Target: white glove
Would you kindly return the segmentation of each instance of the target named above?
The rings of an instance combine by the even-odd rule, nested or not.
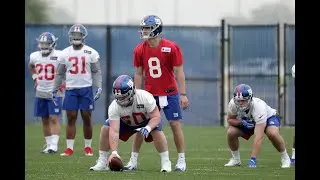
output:
[[[102,92],[102,88],[98,88],[94,97],[94,101],[97,101],[95,100],[99,99],[100,96]]]

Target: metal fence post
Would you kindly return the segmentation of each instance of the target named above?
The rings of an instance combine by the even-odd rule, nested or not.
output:
[[[107,74],[106,81],[106,96],[105,102],[106,100],[105,107],[106,105],[105,112],[105,119],[109,118],[108,117],[108,108],[110,101],[110,97],[112,85],[111,86],[112,80],[112,47],[111,32],[111,28],[113,28],[109,25],[107,25],[106,28],[106,42],[107,46],[106,51],[106,76]]]
[[[286,84],[285,73],[285,64],[284,55],[285,51],[284,42],[284,27],[283,23],[279,23],[277,28],[278,32],[278,37],[277,35],[278,41],[277,45],[278,55],[278,104],[279,102],[278,107],[279,113],[282,119],[283,119],[282,124],[283,125],[287,124],[286,123],[285,96],[286,98],[285,89]]]

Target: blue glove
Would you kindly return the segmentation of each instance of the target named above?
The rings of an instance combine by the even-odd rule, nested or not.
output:
[[[52,94],[52,99],[53,103],[57,106],[57,91],[53,91]]]
[[[98,88],[94,97],[94,101],[97,101],[95,100],[99,99],[100,96],[102,92],[102,89],[100,88]]]
[[[256,126],[254,124],[249,122],[245,120],[242,120],[242,126],[246,127],[248,129],[252,129]]]
[[[151,132],[151,128],[148,126],[144,126],[146,127],[142,127],[140,130],[141,135],[145,137],[146,139],[148,137],[150,132]]]
[[[256,168],[256,158],[255,157],[251,157],[251,158],[248,163],[248,167],[251,168]]]

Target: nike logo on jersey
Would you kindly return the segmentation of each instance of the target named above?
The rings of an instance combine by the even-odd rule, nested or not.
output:
[[[167,47],[162,47],[161,52],[171,52],[171,48]]]
[[[259,119],[264,116],[262,115],[259,117]]]
[[[49,60],[57,60],[59,58],[54,56],[49,58],[51,59]]]

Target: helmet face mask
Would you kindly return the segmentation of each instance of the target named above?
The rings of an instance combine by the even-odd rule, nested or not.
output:
[[[73,45],[77,46],[85,43],[85,39],[88,34],[86,29],[83,25],[79,24],[74,24],[76,25],[73,25],[70,29],[68,33],[69,37],[69,41],[71,45]]]
[[[56,41],[59,39],[57,38],[53,35],[54,34],[47,32],[42,33],[39,37],[39,38],[36,39],[38,43],[38,47],[41,53],[44,55],[51,53],[51,51],[55,48],[56,44]]]
[[[113,95],[118,105],[126,107],[130,105],[132,105],[134,98],[135,90],[133,81],[131,77],[127,75],[121,75],[114,81],[113,86],[113,90],[112,88]]]
[[[236,103],[237,108],[241,110],[242,111],[244,111],[250,108],[251,107],[252,99],[253,95],[251,87],[245,84],[240,84],[234,89],[233,94],[233,98],[235,105]]]
[[[140,32],[141,39],[145,39],[145,40],[158,37],[162,32],[162,22],[160,18],[154,15],[149,15],[149,16],[144,17],[140,24],[141,31],[140,29],[139,33]]]

